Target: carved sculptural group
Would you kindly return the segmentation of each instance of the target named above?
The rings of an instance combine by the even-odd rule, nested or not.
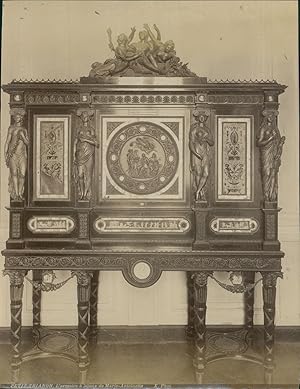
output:
[[[162,76],[197,76],[187,68],[187,64],[183,64],[178,56],[176,56],[175,45],[173,41],[169,40],[165,42],[162,41],[160,31],[156,25],[154,25],[155,34],[150,28],[148,24],[144,24],[144,29],[139,32],[139,40],[132,43],[136,31],[135,27],[131,28],[131,32],[128,36],[123,33],[117,36],[117,46],[113,42],[111,29],[107,30],[109,41],[109,46],[116,57],[108,59],[103,63],[96,62],[92,64],[92,68],[88,77],[95,78],[99,78],[116,75],[117,76],[145,76],[149,75]]]

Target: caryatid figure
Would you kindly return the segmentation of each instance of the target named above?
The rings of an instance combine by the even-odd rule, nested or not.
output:
[[[209,174],[210,156],[210,147],[214,145],[214,141],[209,128],[205,124],[208,117],[206,113],[197,109],[193,111],[194,121],[191,126],[189,138],[189,146],[191,153],[191,171],[193,175],[193,182],[195,190],[195,200],[199,200],[206,201],[205,188]]]
[[[77,182],[79,198],[81,200],[89,200],[91,197],[92,181],[94,169],[94,160],[95,148],[99,146],[95,134],[94,129],[90,122],[94,113],[90,110],[78,110],[77,114],[80,118],[82,122],[77,131],[77,136],[74,145],[74,158],[75,180]]]
[[[14,120],[14,122],[8,129],[4,152],[6,164],[10,171],[9,178],[9,192],[12,200],[20,200],[20,201],[24,199],[24,190],[25,178],[27,170],[27,148],[29,143],[27,130],[23,125],[25,110],[22,108],[12,108],[10,113]]]

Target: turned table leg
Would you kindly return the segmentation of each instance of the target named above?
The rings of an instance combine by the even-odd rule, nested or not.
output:
[[[97,315],[98,297],[99,275],[99,271],[94,271],[93,274],[91,281],[91,285],[90,304],[90,336],[91,340],[95,343],[97,342]]]
[[[33,338],[36,340],[38,336],[41,322],[41,300],[42,292],[40,286],[42,282],[42,271],[40,270],[34,270],[32,271],[33,275],[33,283],[32,295],[33,317],[33,329],[32,327]]]
[[[8,270],[3,273],[8,275],[10,280],[10,290],[11,312],[11,336],[12,354],[11,367],[12,377],[11,379],[13,383],[17,383],[19,379],[19,373],[21,361],[21,352],[20,348],[21,344],[21,338],[22,316],[22,300],[23,292],[24,278],[27,272],[22,270],[23,271],[12,270]]]
[[[262,272],[263,282],[263,299],[264,307],[263,305],[264,315],[264,357],[265,379],[265,384],[271,384],[272,382],[274,366],[274,343],[275,327],[274,323],[275,315],[276,288],[277,277],[282,277],[282,274],[278,272]]]
[[[197,272],[193,274],[194,296],[194,319],[195,341],[195,352],[194,363],[196,378],[198,384],[203,384],[203,379],[204,371],[206,363],[206,313],[207,305],[206,307],[207,295],[207,284],[209,273],[205,272]]]
[[[89,343],[88,341],[89,335],[89,305],[90,297],[91,281],[92,273],[85,271],[77,271],[73,273],[77,276],[77,287],[78,309],[78,342],[79,360],[79,364],[80,384],[84,384],[86,380],[86,376],[89,363],[88,347]]]
[[[191,272],[186,272],[187,280],[187,292],[188,302],[187,300],[188,306],[188,319],[187,330],[186,332],[188,337],[192,338],[193,336],[194,338],[194,293],[193,276],[192,278],[193,273]]]

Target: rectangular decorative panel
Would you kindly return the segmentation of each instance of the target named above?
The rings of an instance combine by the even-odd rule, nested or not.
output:
[[[102,152],[102,172],[101,176],[102,184],[102,199],[122,199],[126,200],[143,199],[166,199],[183,200],[183,194],[183,138],[184,117],[150,117],[142,116],[118,116],[102,116],[100,120]]]
[[[39,116],[35,115],[34,140],[34,193],[35,200],[69,200],[69,156],[70,120],[69,116]]]
[[[247,117],[217,116],[217,200],[222,201],[247,201],[251,200],[252,194],[252,122],[251,117]]]

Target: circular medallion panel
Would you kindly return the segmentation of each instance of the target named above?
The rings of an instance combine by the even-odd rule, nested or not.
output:
[[[117,185],[127,192],[135,194],[151,194],[159,191],[169,184],[177,171],[178,165],[178,150],[177,145],[173,137],[163,128],[153,123],[143,123],[139,122],[128,125],[119,130],[112,138],[107,149],[107,167],[111,177]]]
[[[143,262],[138,262],[133,268],[133,273],[137,279],[143,280],[147,279],[150,275],[151,273],[151,269],[149,265],[147,263]]]

